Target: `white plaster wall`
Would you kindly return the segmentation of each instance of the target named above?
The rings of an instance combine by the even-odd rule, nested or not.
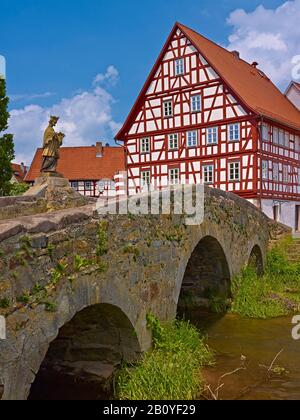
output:
[[[269,218],[273,219],[274,214],[273,210],[273,206],[278,203],[279,204],[280,208],[280,215],[279,222],[280,222],[290,227],[295,231],[296,215],[296,205],[300,205],[300,201],[296,202],[295,201],[285,202],[279,203],[275,201],[271,200],[262,200],[262,210]]]

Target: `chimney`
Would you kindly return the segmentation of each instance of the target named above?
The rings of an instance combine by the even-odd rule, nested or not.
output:
[[[251,64],[252,67],[256,69],[258,67],[259,63],[255,61]]]
[[[22,173],[25,175],[26,173],[26,169],[24,164],[23,161],[20,165]]]
[[[96,145],[96,157],[99,158],[103,157],[103,146],[102,142],[97,142]]]
[[[237,59],[240,59],[240,52],[235,50],[231,52]]]

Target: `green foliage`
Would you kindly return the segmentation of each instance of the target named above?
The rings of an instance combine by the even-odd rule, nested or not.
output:
[[[100,257],[104,255],[108,252],[108,236],[107,232],[108,224],[106,221],[101,221],[99,224],[97,235],[98,239],[98,241],[96,249],[96,254],[99,258]]]
[[[10,300],[7,298],[2,298],[4,299],[0,299],[0,309],[5,309],[9,308],[10,304]]]
[[[13,136],[10,134],[3,134],[1,137],[1,133],[8,129],[8,121],[9,117],[8,108],[9,99],[6,95],[6,84],[5,80],[0,78],[0,196],[4,196],[9,195],[11,190],[12,184],[10,183],[13,173],[11,163],[14,158],[14,151]]]
[[[231,311],[243,316],[260,319],[264,319],[278,317],[287,315],[292,312],[297,312],[300,308],[300,264],[289,262],[286,255],[286,242],[270,251],[267,256],[267,262],[265,272],[263,276],[259,277],[253,267],[248,267],[243,270],[240,276],[236,277],[233,281],[232,286],[233,297],[234,297]]]
[[[192,400],[197,398],[201,393],[203,386],[200,371],[202,366],[212,363],[212,355],[196,328],[188,323],[181,321],[165,324],[161,324],[154,316],[148,315],[147,321],[153,332],[154,346],[153,350],[147,353],[140,362],[133,366],[128,366],[124,365],[117,379],[116,395],[118,399],[125,400]]]
[[[126,254],[132,254],[134,257],[135,262],[140,255],[140,252],[137,246],[132,245],[128,244],[130,245],[126,245],[123,249],[123,253]]]
[[[78,273],[83,269],[91,265],[91,262],[88,260],[84,258],[79,255],[75,255],[74,258],[74,270],[77,274]]]
[[[45,308],[46,311],[49,312],[56,312],[57,310],[57,305],[54,303],[47,301],[48,302],[44,302]]]
[[[31,299],[31,295],[29,291],[25,291],[22,295],[17,298],[17,302],[21,303],[26,305],[30,303]]]
[[[47,248],[47,252],[50,258],[52,259],[53,257],[53,251],[55,250],[55,246],[52,244],[48,244]]]
[[[29,189],[29,185],[25,183],[12,183],[10,188],[9,195],[12,196],[18,196],[22,195]]]

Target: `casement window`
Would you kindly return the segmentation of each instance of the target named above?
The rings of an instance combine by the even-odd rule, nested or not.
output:
[[[280,130],[279,131],[279,143],[281,146],[285,146],[285,135],[284,131]]]
[[[279,144],[279,131],[278,129],[274,127],[273,130],[273,143],[275,144]]]
[[[268,180],[269,178],[269,166],[268,161],[262,161],[262,179],[264,180]]]
[[[196,147],[198,144],[198,132],[196,131],[189,131],[187,134],[187,145],[189,148],[194,147]]]
[[[211,145],[219,143],[218,142],[218,127],[213,127],[211,128],[207,128],[206,133],[206,141],[207,145]]]
[[[273,181],[279,181],[279,164],[277,163],[273,163]]]
[[[229,165],[229,181],[240,181],[241,177],[240,162],[231,162]]]
[[[204,165],[202,169],[203,182],[206,184],[213,184],[214,182],[214,165],[212,164],[207,164],[209,165]]]
[[[270,126],[267,124],[263,124],[262,129],[262,137],[263,141],[268,142],[270,141]]]
[[[164,109],[164,117],[167,118],[172,117],[173,115],[173,103],[170,99],[169,101],[164,101],[163,105]]]
[[[290,146],[290,136],[289,132],[285,132],[285,147],[289,148]]]
[[[181,59],[177,59],[175,62],[175,74],[176,76],[183,75],[185,72],[185,65],[184,60],[182,57]]]
[[[230,124],[228,130],[229,141],[231,142],[235,142],[240,141],[240,124],[238,123],[234,124]]]
[[[142,171],[141,174],[141,184],[142,188],[148,187],[147,188],[151,185],[151,173],[148,169],[147,171]]]
[[[283,166],[283,181],[284,183],[288,183],[289,181],[289,170],[288,166],[284,165],[286,166]]]
[[[177,150],[179,147],[179,135],[177,134],[170,134],[168,137],[168,146],[169,150]]]
[[[79,187],[78,181],[72,181],[71,183],[71,187],[77,191]]]
[[[170,185],[178,185],[180,182],[180,173],[179,168],[173,168],[169,170],[169,181]]]
[[[150,138],[142,138],[140,141],[140,149],[141,153],[149,153],[150,151]]]
[[[201,99],[201,95],[193,95],[195,96],[191,96],[191,111],[194,112],[200,112],[202,109]]]
[[[84,185],[85,191],[91,191],[92,189],[92,182],[90,181],[86,181]]]

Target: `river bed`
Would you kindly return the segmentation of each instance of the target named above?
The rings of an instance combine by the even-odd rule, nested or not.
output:
[[[203,373],[214,395],[220,399],[231,400],[300,400],[300,341],[293,340],[291,332],[293,327],[291,317],[268,320],[258,320],[246,319],[231,315],[227,315],[221,318],[213,315],[204,314],[196,311],[186,316],[207,335],[208,345],[214,350],[216,358],[216,366],[205,369]],[[269,373],[268,370],[277,354],[282,351],[273,365],[279,368],[279,373]],[[238,369],[242,369],[234,374],[227,376],[221,380],[222,376],[232,372]],[[216,389],[223,384],[218,396]],[[213,398],[212,394],[208,392],[207,396]]]

